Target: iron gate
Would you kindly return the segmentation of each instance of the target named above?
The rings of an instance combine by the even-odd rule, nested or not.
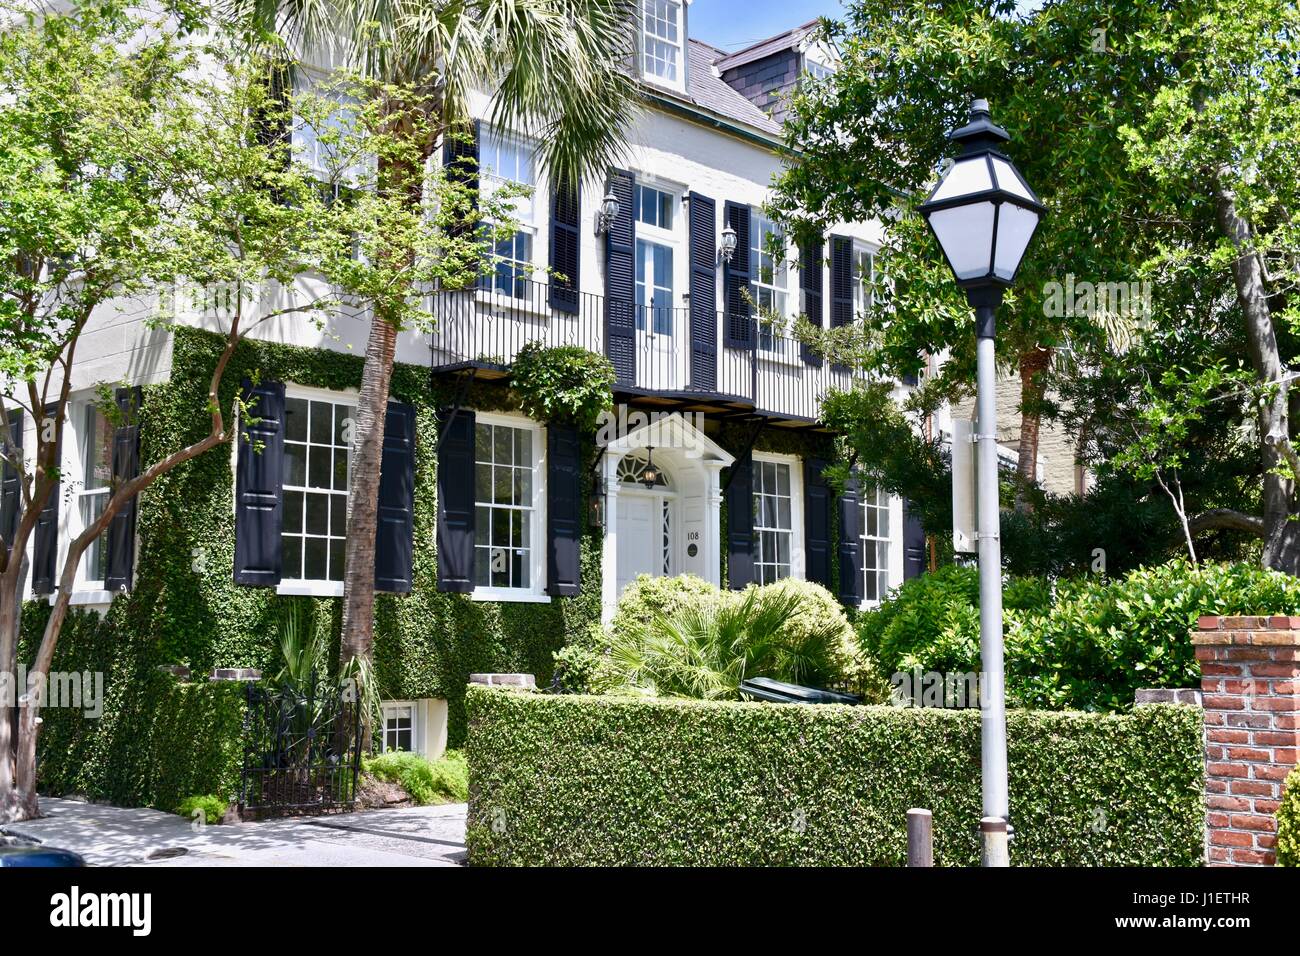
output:
[[[241,812],[264,815],[352,806],[356,798],[360,761],[361,706],[339,685],[318,682],[314,674],[305,687],[272,687],[250,682],[246,687],[244,754],[239,805]]]

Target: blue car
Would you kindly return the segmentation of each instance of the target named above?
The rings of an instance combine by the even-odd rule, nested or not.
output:
[[[82,867],[86,865],[84,859],[79,855],[71,851],[39,845],[5,845],[0,842],[0,868],[19,867],[37,867],[41,868],[60,867]]]

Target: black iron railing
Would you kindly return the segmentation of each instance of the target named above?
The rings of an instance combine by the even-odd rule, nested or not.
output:
[[[710,311],[714,343],[712,349],[693,348],[692,309],[614,301],[600,295],[567,291],[555,297],[549,284],[502,273],[470,289],[435,292],[430,302],[435,324],[432,340],[434,369],[480,366],[508,368],[525,345],[536,341],[547,347],[577,345],[611,357],[619,376],[617,388],[620,393],[692,397],[750,409],[769,416],[813,421],[820,417],[821,400],[830,387],[846,387],[852,379],[844,368],[804,360],[799,342],[783,330],[753,322],[754,348],[737,348],[724,345],[726,314]]]

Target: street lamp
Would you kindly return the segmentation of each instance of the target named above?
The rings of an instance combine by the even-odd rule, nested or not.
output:
[[[1045,209],[1001,147],[1010,136],[991,121],[986,100],[974,99],[968,124],[948,134],[961,150],[920,209],[976,315],[977,353],[977,509],[978,523],[977,544],[980,585],[981,702],[982,716],[981,752],[983,807],[982,833],[985,866],[1009,866],[1007,840],[1008,800],[1002,614],[999,496],[997,466],[994,336],[996,308],[1001,304],[1004,289],[1013,282],[1024,254]]]

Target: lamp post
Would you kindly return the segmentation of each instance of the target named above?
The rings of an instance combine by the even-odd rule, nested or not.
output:
[[[948,135],[961,151],[920,208],[957,281],[975,312],[977,343],[977,435],[977,542],[980,588],[982,818],[983,860],[985,866],[1009,866],[1007,841],[1008,797],[1003,649],[1000,526],[997,461],[994,333],[996,311],[1014,277],[1045,208],[1001,148],[1010,136],[991,121],[987,101],[977,98],[972,104],[969,123]]]

